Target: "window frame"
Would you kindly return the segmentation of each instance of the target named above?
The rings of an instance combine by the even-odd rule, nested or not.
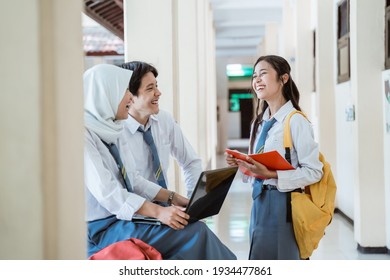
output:
[[[390,69],[390,26],[390,1],[388,0],[386,1],[385,14],[385,39],[384,37],[385,45],[385,64],[384,62],[385,69]]]
[[[337,79],[338,83],[346,82],[350,80],[350,5],[349,0],[343,0],[338,3],[337,14],[338,12],[337,37]],[[342,50],[347,47],[346,57],[347,61],[347,65],[344,66],[346,72],[342,73],[341,72],[342,67],[341,63],[346,59],[341,55],[343,54]],[[341,35],[341,22],[345,19],[346,27],[346,33]],[[341,9],[344,4],[346,4],[346,15],[343,15],[347,18],[341,18],[342,16]]]

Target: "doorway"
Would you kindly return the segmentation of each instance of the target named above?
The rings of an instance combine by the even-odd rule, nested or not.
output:
[[[241,125],[236,129],[240,130],[238,132],[241,139],[248,139],[250,135],[250,124],[252,120],[253,116],[253,100],[252,95],[249,90],[243,89],[229,89],[229,112],[232,113],[238,114],[240,120],[237,122]]]

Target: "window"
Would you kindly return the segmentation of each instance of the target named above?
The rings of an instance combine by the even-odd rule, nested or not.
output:
[[[350,80],[350,43],[349,32],[350,34],[349,25],[349,0],[344,0],[338,4],[338,48],[337,46],[338,51],[337,55],[338,61],[338,83],[341,83]]]

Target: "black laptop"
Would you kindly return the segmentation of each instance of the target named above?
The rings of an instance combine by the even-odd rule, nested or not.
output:
[[[190,216],[190,223],[218,214],[221,208],[237,172],[238,167],[227,167],[204,171],[200,175],[198,181],[195,187],[185,212]],[[156,225],[161,223],[158,219],[137,215],[133,216],[133,222],[140,223],[154,224]]]
[[[221,208],[237,172],[238,167],[227,167],[205,171],[201,173],[185,212],[190,216],[189,222],[193,222],[218,214]]]

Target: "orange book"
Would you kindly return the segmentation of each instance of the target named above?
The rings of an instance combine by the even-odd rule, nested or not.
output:
[[[272,151],[259,154],[249,154],[249,155],[239,152],[235,150],[226,149],[226,153],[227,153],[238,159],[245,161],[248,156],[258,162],[264,165],[271,170],[291,170],[295,169],[291,164],[276,151]],[[258,175],[253,173],[249,170],[242,166],[240,166],[240,170],[246,175],[256,177],[261,179],[265,179]]]

